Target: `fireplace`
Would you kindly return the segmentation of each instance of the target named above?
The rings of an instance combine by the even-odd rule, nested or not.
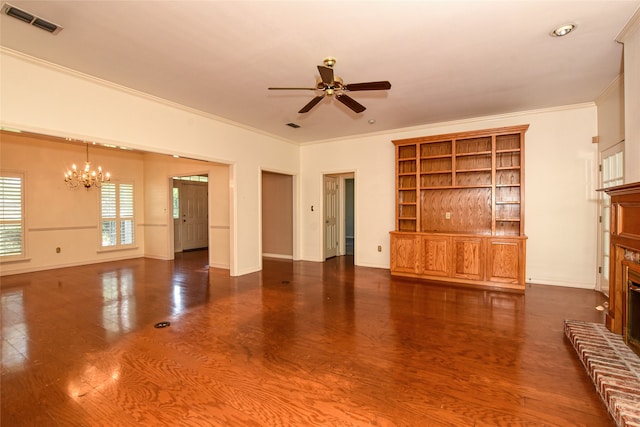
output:
[[[625,343],[637,354],[640,355],[640,266],[632,264],[625,265],[626,287],[626,302],[623,313],[623,335]]]
[[[636,182],[608,188],[603,190],[611,197],[610,228],[609,240],[610,246],[609,291],[609,307],[606,313],[605,320],[606,327],[612,332],[620,335],[631,349],[640,355],[640,217],[640,182]]]

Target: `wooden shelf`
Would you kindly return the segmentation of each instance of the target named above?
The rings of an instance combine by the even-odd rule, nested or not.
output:
[[[442,159],[451,158],[451,154],[447,154],[449,155],[440,155],[426,156],[422,156],[421,155],[420,160],[427,160]]]
[[[482,172],[492,172],[492,169],[490,168],[478,168],[476,169],[458,169],[457,168],[456,173],[463,173]]]
[[[420,172],[420,175],[426,175],[445,174],[451,174],[452,172],[452,170],[443,170],[439,171],[434,171],[424,172]]]
[[[478,156],[487,155],[489,156],[493,153],[490,151],[481,151],[479,152],[472,152],[460,153],[456,153],[456,157],[473,156]]]
[[[472,186],[440,186],[420,187],[420,190],[442,190],[447,189],[445,190],[467,189],[481,189],[492,188],[492,186],[490,185],[476,185]]]
[[[418,277],[457,280],[513,289],[524,289],[525,262],[524,209],[524,135],[529,125],[517,126],[393,141],[396,148],[396,231],[392,232],[391,257],[391,273]]]

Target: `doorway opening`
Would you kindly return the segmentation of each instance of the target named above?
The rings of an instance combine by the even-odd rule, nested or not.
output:
[[[286,259],[292,260],[294,256],[294,214],[293,210],[294,202],[293,192],[294,184],[294,176],[275,172],[262,171],[261,211],[262,225],[261,237],[262,257]]]
[[[174,252],[209,249],[208,200],[208,174],[201,175],[179,176],[173,178],[172,194],[173,204],[174,238]]]
[[[355,195],[355,172],[347,172],[335,174],[326,174],[323,178],[324,189],[323,198],[324,202],[323,217],[324,230],[323,235],[324,260],[337,256],[355,256],[356,250]]]

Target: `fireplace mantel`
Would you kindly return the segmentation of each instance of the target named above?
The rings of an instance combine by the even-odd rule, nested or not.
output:
[[[611,331],[618,334],[623,334],[624,308],[626,301],[626,292],[627,286],[625,274],[625,265],[640,263],[640,182],[603,189],[611,197],[610,238],[610,264],[609,287],[609,308],[606,318],[606,327]]]

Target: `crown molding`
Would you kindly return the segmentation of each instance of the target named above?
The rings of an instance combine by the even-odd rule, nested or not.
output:
[[[149,94],[87,74],[47,61],[40,59],[6,47],[0,46],[0,54],[5,54],[30,63],[98,85],[112,89],[133,96],[157,103],[192,114],[196,115],[231,126],[245,130],[286,143],[294,145],[299,145],[292,141],[249,126],[218,116]]]
[[[640,6],[635,12],[629,19],[625,25],[615,38],[616,41],[624,44],[625,40],[626,40],[637,31],[640,29]]]
[[[523,116],[549,113],[596,107],[595,102],[586,102],[584,103],[572,104],[538,109],[513,112],[496,115],[482,116],[451,121],[438,122],[411,127],[399,128],[371,133],[316,141],[312,141],[307,143],[300,143],[301,146],[308,146],[316,144],[329,143],[350,140],[356,140],[369,138],[377,136],[394,135],[389,139],[401,139],[405,137],[396,136],[400,134],[428,131],[435,128],[454,126],[460,126],[468,124],[477,123],[515,118]]]

